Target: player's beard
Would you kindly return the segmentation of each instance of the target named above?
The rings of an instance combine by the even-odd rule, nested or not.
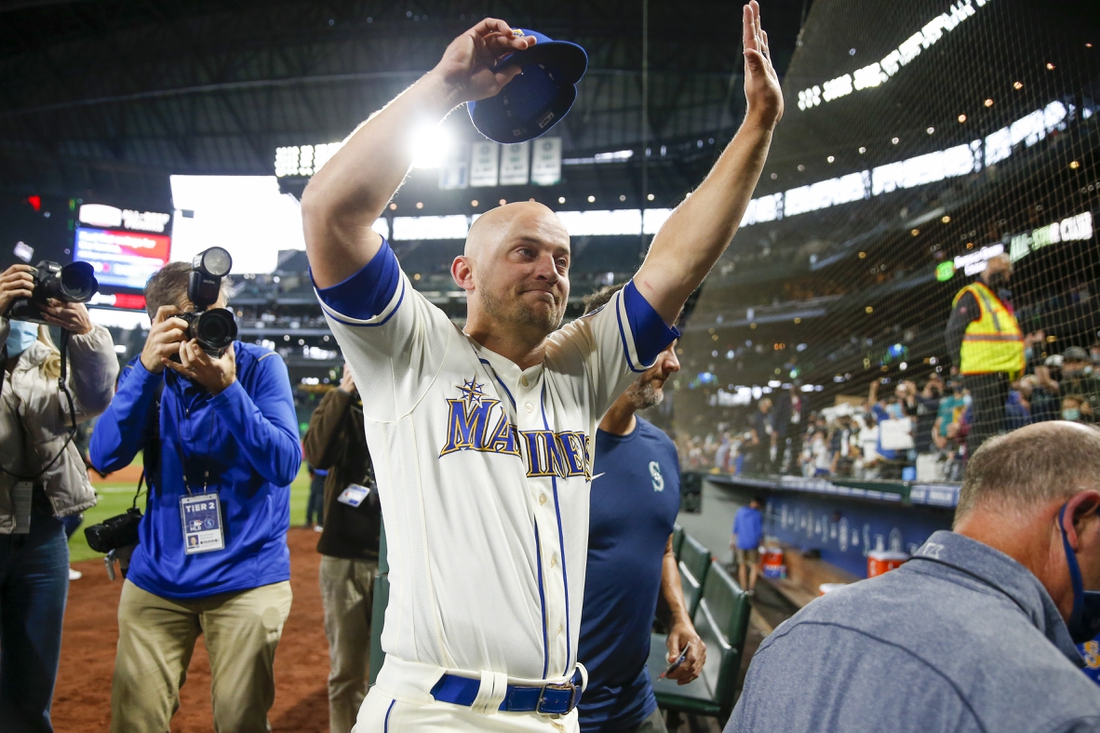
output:
[[[659,405],[663,400],[663,389],[659,389],[654,385],[653,380],[648,380],[644,382],[637,380],[627,388],[626,393],[631,402],[637,411],[644,410]]]
[[[481,298],[485,312],[499,323],[525,328],[534,327],[547,334],[551,333],[559,327],[564,317],[564,302],[559,304],[556,293],[552,293],[555,299],[554,305],[550,308],[533,307],[522,300],[522,296],[507,300],[500,298],[486,290],[481,290]]]

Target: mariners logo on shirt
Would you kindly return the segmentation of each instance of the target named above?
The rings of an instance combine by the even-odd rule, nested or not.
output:
[[[651,461],[649,464],[649,471],[651,475],[654,491],[659,492],[663,491],[665,484],[663,477],[661,473],[660,466],[657,461]]]
[[[484,385],[477,382],[476,376],[457,386],[461,397],[446,400],[449,407],[446,424],[446,439],[438,457],[465,450],[470,450],[516,456],[525,460],[528,477],[545,477],[554,476],[565,478],[580,476],[589,479],[591,464],[588,435],[581,431],[568,431],[556,432],[549,430],[519,431],[512,422],[500,401],[484,394]]]

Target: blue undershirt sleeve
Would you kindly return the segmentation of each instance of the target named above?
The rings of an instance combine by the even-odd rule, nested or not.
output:
[[[623,289],[623,300],[631,333],[634,339],[636,351],[639,361],[644,365],[651,365],[662,351],[681,334],[676,328],[667,326],[662,318],[637,289],[632,279]]]
[[[315,288],[320,301],[333,313],[364,321],[374,318],[383,312],[393,299],[400,282],[400,268],[396,256],[387,241],[383,239],[381,247],[372,259],[359,271],[340,283],[326,288]],[[314,278],[310,269],[311,283]]]

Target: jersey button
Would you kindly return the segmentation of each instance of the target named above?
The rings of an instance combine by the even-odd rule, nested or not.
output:
[[[547,501],[547,496],[544,494],[540,494],[539,498],[538,500],[540,505],[545,505]]]
[[[525,405],[525,409],[528,414],[533,413],[534,409],[533,405],[530,403],[526,403]]]
[[[528,378],[526,376],[522,377],[520,381],[522,386],[526,387],[529,386],[529,382]]]
[[[550,564],[552,568],[557,566],[558,562],[556,552],[551,558]]]
[[[559,635],[560,636],[563,632],[563,626],[559,624],[559,626],[557,628],[557,635]]]

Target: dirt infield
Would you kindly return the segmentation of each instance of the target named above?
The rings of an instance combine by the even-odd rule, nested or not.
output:
[[[81,733],[109,730],[110,689],[118,634],[116,615],[121,582],[109,582],[102,561],[92,560],[75,564],[85,577],[71,584],[65,620],[61,661],[52,711],[55,729],[60,733]],[[269,716],[273,731],[294,731],[302,733],[328,733],[327,687],[328,653],[323,626],[323,612],[318,583],[320,556],[316,551],[317,533],[295,527],[287,534],[291,555],[291,583],[295,599],[275,658],[276,696]],[[171,725],[172,733],[204,733],[213,730],[211,709],[209,659],[200,637],[181,696],[181,705]]]

